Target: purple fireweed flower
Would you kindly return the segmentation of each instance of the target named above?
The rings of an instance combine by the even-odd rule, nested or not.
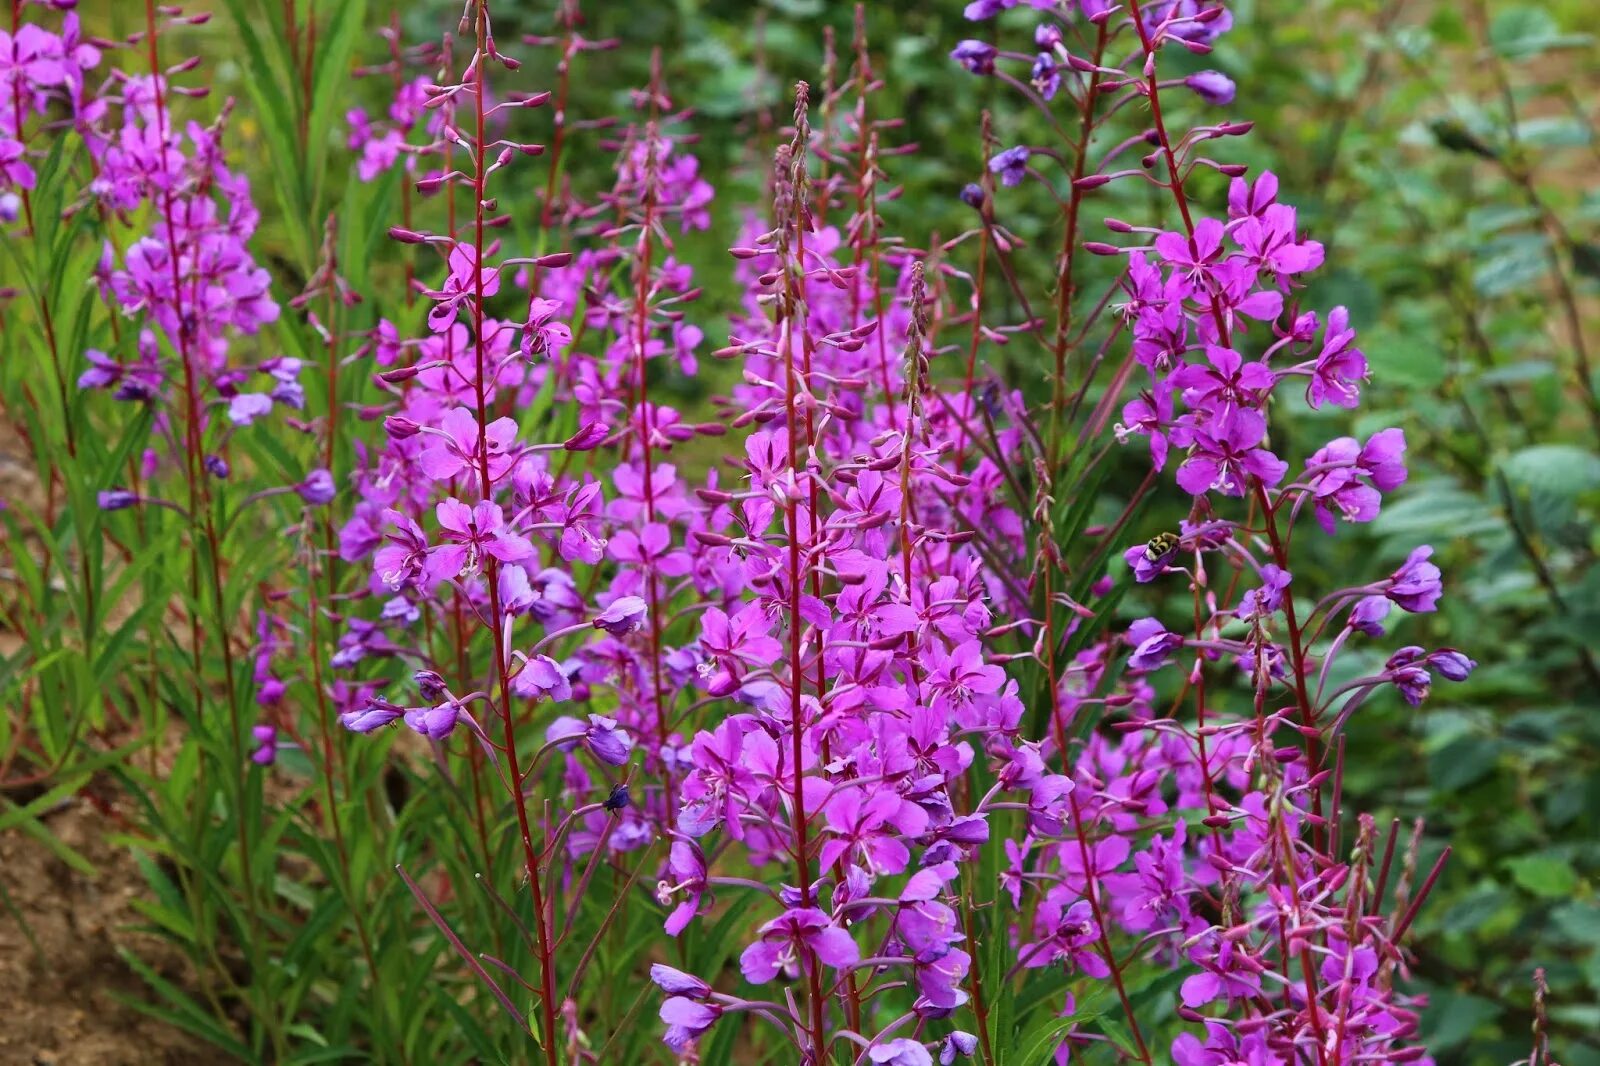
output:
[[[573,691],[569,678],[560,663],[545,655],[534,655],[527,660],[523,667],[511,681],[511,691],[522,699],[547,699],[553,702],[564,702],[572,699]]]
[[[856,788],[841,788],[828,803],[824,812],[830,837],[822,846],[818,861],[823,868],[829,868],[846,856],[863,866],[872,875],[903,873],[911,854],[901,838],[917,838],[927,830],[928,816],[922,808],[903,800],[894,792]]]
[[[866,1053],[867,1061],[875,1066],[933,1066],[933,1059],[927,1047],[918,1041],[908,1038],[896,1038],[869,1048]]]
[[[1025,968],[1040,968],[1063,962],[1088,976],[1103,979],[1111,975],[1103,956],[1095,949],[1099,939],[1099,930],[1094,918],[1091,904],[1066,887],[1059,886],[1049,890],[1040,905],[1035,925],[1038,941],[1020,946]]]
[[[663,1037],[663,1042],[676,1051],[682,1051],[706,1032],[720,1018],[723,1008],[718,1005],[675,996],[665,1000],[659,1011],[659,1018],[668,1025]]]
[[[526,538],[507,529],[501,506],[487,501],[480,501],[471,507],[452,497],[436,505],[436,516],[441,528],[442,543],[431,550],[427,565],[430,574],[443,578],[477,573],[486,555],[503,562],[514,563],[533,554],[533,546]]]
[[[782,972],[792,976],[798,972],[803,954],[814,954],[818,961],[833,968],[847,967],[859,960],[859,950],[852,937],[820,911],[813,908],[792,908],[760,927],[757,941],[745,949],[740,958],[741,972],[753,984],[765,984]]]
[[[958,1030],[948,1035],[941,1045],[939,1060],[940,1066],[952,1066],[958,1056],[970,1056],[976,1053],[979,1044],[977,1035]]]
[[[1383,589],[1383,594],[1404,610],[1414,613],[1433,612],[1442,593],[1441,574],[1437,566],[1428,561],[1434,552],[1431,546],[1423,545],[1414,549],[1409,555],[1404,565],[1392,574]]]
[[[1202,218],[1196,224],[1193,238],[1181,232],[1165,232],[1155,238],[1154,247],[1161,259],[1177,269],[1178,274],[1194,285],[1204,286],[1213,275],[1222,256],[1223,224],[1216,219]]]
[[[615,719],[591,714],[588,725],[583,734],[586,747],[599,760],[610,765],[619,766],[627,763],[633,742],[631,737],[619,727]]]
[[[228,417],[237,426],[247,426],[253,424],[255,420],[270,413],[273,406],[272,398],[266,394],[256,393],[241,393],[230,400],[228,406]]]
[[[1368,378],[1368,364],[1362,352],[1353,346],[1355,331],[1348,326],[1348,310],[1341,305],[1330,311],[1322,348],[1313,365],[1306,394],[1308,403],[1315,409],[1329,403],[1353,409],[1359,402],[1358,383]]]
[[[1059,89],[1061,81],[1060,69],[1053,56],[1047,52],[1040,52],[1036,58],[1030,74],[1030,82],[1043,99],[1048,101],[1053,99]]]
[[[980,644],[973,640],[962,643],[947,654],[930,648],[929,671],[923,682],[923,692],[929,708],[938,713],[950,713],[963,709],[980,697],[991,695],[999,691],[1006,681],[1004,669],[984,662]]]
[[[412,708],[406,710],[403,716],[406,725],[419,734],[432,740],[442,740],[452,732],[463,712],[461,705],[453,700],[448,700],[435,706]]]
[[[711,986],[700,978],[665,965],[657,963],[650,966],[650,977],[653,983],[671,995],[687,996],[696,999],[708,998],[712,992]]]
[[[1206,345],[1205,354],[1209,365],[1187,364],[1167,378],[1171,387],[1182,391],[1184,403],[1192,409],[1203,409],[1219,414],[1238,406],[1257,407],[1264,396],[1272,390],[1277,378],[1267,365],[1261,362],[1245,363],[1237,351],[1215,345]]]
[[[465,472],[476,473],[480,469],[479,425],[476,415],[466,407],[457,407],[446,413],[439,424],[444,437],[432,435],[420,458],[420,467],[426,475],[436,481],[449,481]],[[483,428],[483,441],[491,482],[499,480],[512,466],[515,458],[511,453],[517,434],[516,423],[509,417],[494,420]]]
[[[1317,521],[1330,536],[1335,531],[1334,512],[1335,508],[1350,522],[1372,521],[1380,511],[1383,493],[1390,492],[1405,482],[1407,475],[1404,459],[1406,443],[1402,429],[1392,428],[1375,433],[1364,446],[1352,438],[1336,438],[1313,454],[1307,461],[1307,484],[1312,487]]]
[[[362,707],[339,714],[340,722],[345,728],[354,732],[369,733],[393,722],[405,713],[405,709],[375,695],[367,697],[367,701]]]
[[[1458,682],[1466,680],[1477,666],[1476,662],[1454,648],[1441,648],[1427,655],[1426,661],[1448,680]]]
[[[989,162],[989,170],[1000,177],[1002,184],[1008,187],[1018,186],[1025,178],[1027,173],[1027,166],[1031,153],[1028,147],[1019,145],[1005,150],[995,155]]]
[[[684,897],[667,917],[663,927],[668,936],[678,936],[694,917],[704,909],[708,909],[710,902],[706,895],[706,863],[700,846],[692,841],[678,840],[673,842],[669,854],[666,877],[658,882],[656,892],[657,901],[668,907],[681,892]]]
[[[994,61],[997,55],[997,49],[992,45],[980,41],[968,39],[961,42],[951,51],[950,56],[971,73],[985,75],[994,73]]]
[[[739,687],[742,675],[750,669],[762,669],[779,660],[783,651],[782,643],[769,635],[773,621],[759,604],[749,604],[731,617],[717,607],[710,608],[702,615],[699,647],[711,659],[712,667],[708,672],[707,692],[715,696],[727,695]]]
[[[1384,596],[1368,596],[1361,599],[1351,611],[1348,624],[1352,628],[1369,636],[1382,637],[1385,633],[1382,623],[1392,608],[1390,600]]]
[[[1259,412],[1246,408],[1233,408],[1220,415],[1212,423],[1193,429],[1190,454],[1178,468],[1177,483],[1192,495],[1201,496],[1214,489],[1228,496],[1245,496],[1249,478],[1256,477],[1267,487],[1277,486],[1287,469],[1287,464],[1259,445],[1267,432],[1265,420]]]
[[[458,241],[448,254],[449,273],[441,290],[431,291],[427,294],[439,302],[429,311],[428,324],[436,334],[448,330],[455,321],[460,306],[478,296],[478,280],[481,276],[482,294],[485,298],[495,295],[499,290],[500,272],[498,268],[485,265],[480,269],[478,250],[472,245]]]
[[[1129,669],[1145,671],[1159,668],[1184,642],[1181,636],[1168,630],[1155,618],[1144,618],[1131,623],[1124,639],[1135,648],[1128,661]]]
[[[422,575],[429,561],[429,545],[421,528],[412,518],[389,508],[382,515],[394,529],[384,535],[388,543],[379,548],[373,556],[374,571],[381,582],[392,590],[398,590]]]
[[[1187,977],[1180,988],[1180,997],[1184,1005],[1192,1009],[1226,997],[1230,1003],[1261,993],[1260,966],[1230,939],[1212,934],[1189,952],[1190,960],[1203,967],[1203,972]]]
[[[258,765],[271,765],[276,761],[277,745],[277,729],[268,723],[252,727],[252,737],[257,746],[251,756],[251,760]]]
[[[1261,575],[1263,583],[1260,587],[1248,590],[1241,596],[1237,610],[1238,617],[1243,620],[1263,619],[1281,609],[1284,593],[1292,580],[1292,575],[1273,564],[1265,564],[1262,568]]]
[[[648,615],[648,605],[642,598],[634,596],[623,596],[613,601],[601,614],[594,618],[592,624],[594,628],[603,630],[613,635],[623,635],[637,631],[645,625]]]
[[[525,358],[531,358],[537,355],[553,356],[571,344],[572,336],[570,328],[556,317],[561,313],[561,304],[556,301],[535,296],[531,298],[526,320],[523,325],[519,349]]]

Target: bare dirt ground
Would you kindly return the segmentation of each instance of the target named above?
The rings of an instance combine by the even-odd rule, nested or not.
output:
[[[57,837],[86,857],[99,872],[91,878],[71,868],[30,837],[15,833],[0,835],[0,882],[18,913],[0,913],[0,1002],[7,1004],[0,1030],[0,1064],[7,1066],[215,1066],[220,1054],[180,1030],[145,1015],[116,997],[143,999],[149,994],[141,979],[119,958],[118,949],[133,951],[165,977],[180,984],[189,980],[180,960],[161,941],[133,930],[140,919],[129,903],[144,890],[143,878],[126,850],[106,843],[106,817],[79,799],[45,820]]]

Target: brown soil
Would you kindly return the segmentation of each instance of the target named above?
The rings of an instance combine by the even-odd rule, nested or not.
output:
[[[0,835],[0,884],[24,919],[38,951],[11,913],[0,914],[0,1002],[7,1003],[6,1020],[0,1027],[0,1064],[21,1066],[213,1066],[223,1060],[220,1054],[182,1031],[146,1015],[115,997],[146,999],[150,991],[120,957],[117,949],[130,950],[168,979],[180,984],[187,980],[182,961],[166,944],[133,928],[140,919],[129,903],[143,891],[144,880],[128,852],[105,841],[106,818],[79,799],[45,819],[50,831],[93,863],[99,874],[90,878],[68,866],[31,837],[16,833]]]

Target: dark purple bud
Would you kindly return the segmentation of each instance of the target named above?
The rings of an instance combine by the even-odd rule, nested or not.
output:
[[[1226,106],[1234,101],[1236,93],[1236,86],[1232,79],[1219,72],[1207,70],[1195,73],[1184,79],[1185,84],[1205,101],[1218,106]]]
[[[392,438],[398,440],[407,439],[415,436],[422,431],[420,424],[407,417],[399,415],[392,415],[384,420],[384,427],[387,434]]]
[[[445,681],[441,675],[432,670],[419,670],[413,676],[413,680],[417,684],[421,698],[430,703],[440,702],[448,696],[448,689]]]
[[[223,457],[216,455],[207,455],[204,460],[205,469],[214,477],[221,479],[227,479],[232,471],[228,463]]]
[[[607,426],[598,422],[593,422],[585,425],[562,445],[564,449],[570,451],[586,451],[591,450],[600,445],[605,439],[609,431]]]
[[[416,366],[407,366],[393,369],[379,373],[377,377],[382,381],[389,384],[398,384],[416,377],[420,372],[420,368]]]
[[[97,500],[99,508],[103,511],[114,511],[128,508],[136,505],[139,501],[139,497],[133,492],[123,489],[113,489],[97,493]]]
[[[984,202],[984,191],[978,183],[968,183],[961,190],[959,196],[963,203],[974,209],[981,210]]]
[[[1435,668],[1440,675],[1451,681],[1458,682],[1466,680],[1476,666],[1476,662],[1454,648],[1442,648],[1427,656],[1427,662]]]

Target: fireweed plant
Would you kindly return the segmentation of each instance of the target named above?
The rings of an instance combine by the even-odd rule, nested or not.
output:
[[[999,82],[997,96],[1035,109],[1048,143],[1005,144],[986,114],[982,171],[960,194],[977,222],[925,247],[886,234],[895,121],[874,113],[877,78],[859,13],[847,72],[831,48],[820,91],[797,85],[792,122],[772,153],[766,200],[745,212],[729,265],[681,262],[674,241],[706,229],[715,195],[657,62],[624,119],[581,120],[566,114],[572,64],[613,44],[584,39],[576,4],[556,11],[556,32],[523,43],[554,57],[555,89],[520,86],[483,0],[438,45],[409,46],[385,28],[384,57],[357,69],[391,90],[382,112],[349,108],[336,130],[325,90],[347,75],[361,5],[320,24],[290,0],[251,58],[290,103],[255,95],[275,144],[301,147],[306,168],[274,191],[290,210],[326,202],[323,141],[343,142],[354,182],[385,191],[299,228],[296,286],[274,298],[272,276],[252,257],[259,212],[225,157],[228,103],[202,121],[178,119],[195,60],[164,67],[161,37],[205,20],[150,5],[132,37],[82,41],[71,4],[14,4],[11,33],[0,37],[0,216],[30,289],[67,428],[89,398],[119,447],[69,468],[75,547],[60,564],[97,558],[105,536],[139,587],[138,622],[168,630],[138,678],[210,741],[193,772],[214,782],[208,802],[144,812],[152,876],[176,901],[155,920],[223,980],[179,1023],[241,1058],[942,1065],[1134,1060],[1183,1064],[1424,1062],[1403,941],[1445,860],[1423,870],[1398,828],[1341,807],[1344,732],[1372,693],[1392,688],[1413,706],[1475,665],[1453,648],[1401,647],[1365,676],[1337,667],[1406,613],[1431,612],[1443,593],[1424,544],[1395,572],[1308,589],[1296,576],[1295,542],[1373,519],[1405,477],[1406,438],[1398,427],[1289,454],[1282,422],[1300,405],[1355,409],[1369,370],[1346,309],[1301,307],[1299,292],[1324,250],[1300,231],[1275,178],[1207,155],[1250,131],[1250,123],[1210,120],[1236,87],[1216,71],[1166,76],[1172,50],[1206,55],[1232,16],[1210,0],[978,0],[966,7],[978,25],[1013,7],[1037,13],[1019,51],[974,38],[954,45],[950,73]],[[1005,225],[1009,198],[1042,187],[1061,215],[1059,247],[1040,252]],[[302,1053],[305,1003],[373,1004],[338,1044]],[[744,297],[725,327],[696,319],[697,271],[724,271]],[[615,156],[608,189],[576,189],[561,165],[575,142]],[[45,282],[87,237],[98,311]],[[714,419],[664,403],[663,382],[704,376],[723,392]],[[1143,504],[1158,495],[1193,501],[1179,529],[1137,536]],[[176,548],[184,572],[168,585],[141,574],[141,557]],[[1054,284],[1030,293],[1021,257],[1054,255]],[[311,782],[275,815],[263,789],[279,779]],[[350,947],[342,970],[307,961],[322,937]],[[398,268],[392,278],[365,263],[386,228]],[[209,851],[177,844],[184,826],[227,830]],[[315,877],[286,867],[277,842],[316,855]],[[1005,381],[984,354],[1002,349],[1029,381]],[[1180,592],[1182,616],[1126,606]],[[283,543],[251,552],[250,523],[274,529]],[[1104,233],[1089,233],[1092,201],[1115,203]],[[663,1048],[637,1038],[655,1006]],[[187,687],[161,679],[162,665],[187,662]],[[91,654],[97,609],[79,611]],[[502,1036],[487,1036],[487,1011],[501,1011]]]

